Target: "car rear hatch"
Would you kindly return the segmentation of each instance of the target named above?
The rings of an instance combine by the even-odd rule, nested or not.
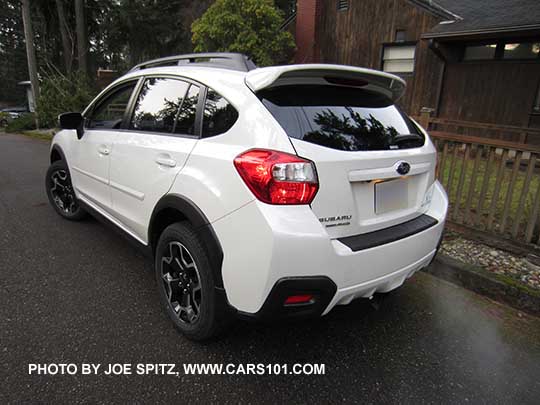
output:
[[[433,183],[436,160],[435,150],[422,130],[394,104],[405,91],[405,83],[396,76],[360,68],[329,65],[295,65],[257,69],[247,74],[246,83],[256,94],[288,135],[298,155],[315,162],[319,181],[319,191],[312,203],[312,209],[333,239],[370,232],[396,225],[414,219],[427,209],[430,187]]]

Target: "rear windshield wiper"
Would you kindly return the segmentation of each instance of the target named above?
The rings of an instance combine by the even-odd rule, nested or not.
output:
[[[400,134],[394,137],[393,140],[392,144],[390,145],[390,149],[394,149],[399,148],[399,145],[403,143],[410,142],[418,142],[420,147],[423,144],[424,140],[424,136],[419,134],[411,133],[409,134]]]

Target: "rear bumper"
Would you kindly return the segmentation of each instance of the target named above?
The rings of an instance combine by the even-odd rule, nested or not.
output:
[[[347,304],[358,297],[369,297],[377,292],[388,292],[398,287],[415,272],[428,265],[436,253],[443,228],[448,205],[447,196],[438,181],[434,186],[432,201],[428,209],[424,214],[436,220],[436,224],[410,235],[394,241],[356,251],[337,239],[331,239],[308,206],[294,206],[284,207],[268,205],[255,201],[212,224],[223,248],[224,258],[222,271],[224,285],[229,303],[243,314],[257,317],[278,312],[283,315],[281,310],[284,295],[274,293],[283,279],[297,279],[296,290],[303,290],[299,283],[303,280],[324,278],[330,280],[336,287],[330,299],[319,301],[324,308],[317,308],[316,314],[326,314],[336,305]]]

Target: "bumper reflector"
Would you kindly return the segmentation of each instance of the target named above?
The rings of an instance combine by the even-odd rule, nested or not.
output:
[[[294,295],[290,296],[285,300],[284,305],[291,305],[306,304],[310,304],[314,302],[314,298],[313,295],[307,294],[303,294],[305,295]]]

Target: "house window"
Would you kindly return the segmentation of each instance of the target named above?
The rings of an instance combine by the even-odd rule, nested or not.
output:
[[[538,114],[540,114],[540,83],[537,90],[536,100],[533,106],[533,113]]]
[[[465,47],[465,51],[463,59],[467,61],[474,60],[483,60],[494,59],[496,54],[497,44],[487,44],[485,45],[470,45]]]
[[[504,47],[504,51],[503,56],[504,59],[537,59],[540,54],[540,43],[524,42],[526,43],[506,43]]]
[[[404,30],[396,30],[395,35],[395,42],[404,42],[406,39],[406,31]]]
[[[347,0],[338,0],[337,5],[338,12],[339,11],[345,11],[349,9],[349,1]]]
[[[412,73],[414,70],[415,45],[399,45],[388,45],[384,46],[383,55],[383,69],[385,72],[398,73]]]

